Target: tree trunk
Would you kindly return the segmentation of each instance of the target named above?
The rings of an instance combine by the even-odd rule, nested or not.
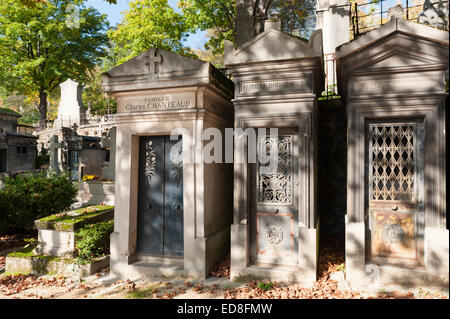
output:
[[[39,105],[38,107],[40,118],[39,126],[40,130],[45,130],[46,126],[47,118],[47,106],[48,108],[47,99],[47,94],[42,88],[39,92]]]

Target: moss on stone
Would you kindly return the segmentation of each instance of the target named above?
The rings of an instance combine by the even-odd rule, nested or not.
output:
[[[7,257],[24,258],[35,258],[45,260],[48,262],[52,261],[59,262],[57,261],[62,261],[68,263],[75,263],[75,259],[68,258],[64,257],[58,257],[46,255],[39,255],[34,252],[35,245],[30,245],[28,246],[27,246],[21,250],[8,254]]]
[[[33,249],[34,251],[35,246],[29,245],[26,246],[26,247],[21,250],[8,254],[7,257],[30,257],[34,255]]]
[[[64,231],[75,231],[83,226],[87,224],[101,221],[106,220],[113,218],[114,206],[97,205],[99,206],[92,206],[78,209],[70,212],[66,212],[53,215],[40,219],[35,221],[36,228],[41,229],[46,229]]]
[[[11,109],[7,108],[0,108],[0,114],[10,115],[20,117],[22,116],[17,112]]]

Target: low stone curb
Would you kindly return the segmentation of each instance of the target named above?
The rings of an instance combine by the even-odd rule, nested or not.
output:
[[[6,256],[6,264],[5,273],[17,274],[17,273],[37,275],[38,276],[51,274],[52,275],[56,275],[68,277],[75,276],[83,277],[95,274],[98,271],[103,268],[109,267],[110,258],[107,256],[100,258],[95,258],[92,263],[84,265],[75,264],[74,260],[62,258],[58,258],[46,256],[36,256],[18,257]]]

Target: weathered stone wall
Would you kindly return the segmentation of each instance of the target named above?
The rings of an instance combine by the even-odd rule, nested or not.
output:
[[[320,217],[320,230],[321,234],[337,236],[344,236],[345,232],[345,226],[347,169],[347,123],[345,107],[339,100],[333,100],[327,101],[319,101],[319,115],[318,168],[319,179],[318,206]]]

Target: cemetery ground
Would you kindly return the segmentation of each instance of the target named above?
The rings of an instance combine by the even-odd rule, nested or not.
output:
[[[4,274],[5,255],[11,251],[25,245],[24,236],[15,235],[0,237],[0,299],[154,299],[292,299],[441,299],[448,299],[448,295],[433,289],[424,289],[417,287],[406,290],[395,287],[381,287],[377,290],[367,291],[352,291],[341,278],[345,269],[343,240],[335,237],[325,238],[321,241],[318,279],[312,287],[306,287],[295,284],[283,284],[274,282],[250,280],[243,278],[235,282],[229,281],[229,257],[225,257],[217,263],[206,280],[192,280],[184,278],[155,278],[151,279],[133,278],[122,280],[110,275],[109,268],[102,269],[94,275],[83,277],[66,277],[46,275],[37,277],[32,275],[16,274]]]

